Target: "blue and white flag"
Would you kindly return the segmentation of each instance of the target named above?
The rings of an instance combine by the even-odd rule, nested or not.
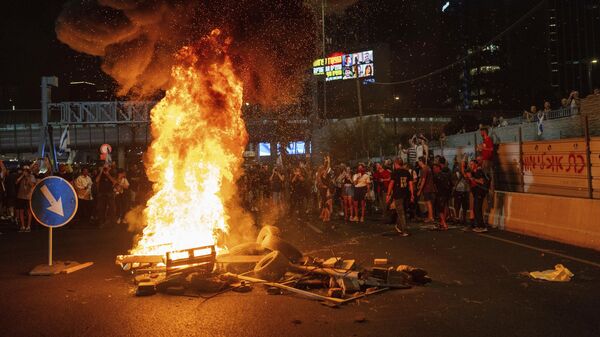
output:
[[[543,123],[545,116],[545,114],[543,113],[538,113],[537,117],[537,132],[538,136],[541,136],[543,133]]]
[[[70,151],[69,148],[70,143],[69,132],[69,126],[67,126],[64,130],[59,141],[58,154],[61,155],[65,153]]]

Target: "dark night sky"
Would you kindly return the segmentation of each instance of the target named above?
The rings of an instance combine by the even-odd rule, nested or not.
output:
[[[59,15],[66,0],[26,1],[7,1],[3,3],[0,20],[0,109],[5,109],[12,105],[7,103],[9,97],[15,100],[18,108],[39,108],[39,85],[41,76],[54,75],[59,77],[59,88],[53,90],[53,97],[55,101],[68,97],[67,84],[71,81],[90,81],[109,88],[117,87],[115,82],[100,70],[100,60],[96,57],[85,55],[74,51],[64,44],[57,40],[55,32],[55,21]],[[356,0],[330,0],[329,11],[339,11]]]
[[[40,76],[55,75],[59,77],[59,89],[54,97],[60,97],[69,81],[82,80],[105,84],[112,83],[110,79],[100,71],[98,59],[75,52],[57,40],[54,30],[55,21],[61,10],[64,1],[8,1],[3,3],[0,24],[0,44],[1,48],[0,57],[0,86],[4,89],[2,94],[6,96],[6,88],[16,87],[20,94],[16,97],[19,108],[34,108],[39,107],[39,94]]]
[[[74,51],[57,40],[54,29],[55,21],[59,14],[65,1],[54,0],[46,1],[33,1],[6,1],[3,5],[0,21],[0,102],[0,108],[6,108],[6,96],[16,96],[17,108],[39,108],[39,89],[40,77],[46,75],[55,75],[59,77],[60,88],[55,91],[54,100],[64,99],[69,81],[89,81],[104,86],[113,86],[114,82],[100,70],[100,60]],[[416,49],[401,55],[410,66],[404,67],[409,73],[396,74],[397,80],[425,73],[449,61],[447,60],[422,59],[423,50],[431,50],[431,44],[436,44],[440,37],[430,33],[427,28],[433,23],[426,18],[419,19],[415,14],[409,14],[381,20],[380,15],[372,20],[373,26],[371,30],[379,30],[382,34],[376,34],[393,40],[400,37],[395,36],[398,29],[405,35],[415,37],[415,41],[402,41],[400,50],[406,50],[412,44]],[[399,8],[408,6],[426,9],[425,3],[437,8],[437,1],[433,0],[410,2],[376,0],[368,4],[392,3]],[[522,14],[535,0],[525,0],[520,8],[510,15],[510,22]],[[355,1],[351,0],[337,0],[332,2],[332,8],[343,13],[343,8]],[[486,38],[493,36],[493,32],[486,32]],[[433,86],[424,82],[417,85]],[[364,12],[360,17],[369,18]],[[415,59],[420,67],[415,67]],[[524,31],[520,31],[516,36],[521,35]],[[437,77],[433,82],[441,80]]]

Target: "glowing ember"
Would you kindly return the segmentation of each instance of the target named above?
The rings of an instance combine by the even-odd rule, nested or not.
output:
[[[215,244],[218,232],[228,232],[228,218],[225,205],[229,202],[235,191],[234,173],[239,169],[247,137],[244,123],[241,117],[242,96],[243,90],[241,82],[234,73],[231,61],[227,54],[227,43],[216,30],[196,45],[183,48],[178,55],[178,63],[172,68],[172,83],[164,98],[155,106],[151,113],[153,141],[150,147],[146,164],[147,175],[153,183],[154,194],[147,203],[144,215],[146,226],[140,239],[132,250],[131,254],[164,254],[168,251],[184,249]]]

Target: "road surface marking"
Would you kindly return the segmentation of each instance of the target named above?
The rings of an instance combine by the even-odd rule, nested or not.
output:
[[[320,229],[316,227],[311,224],[308,224],[309,227],[319,234],[322,234],[323,233]]]
[[[478,234],[481,236],[492,239],[512,244],[526,248],[534,250],[548,254],[553,255],[586,264],[599,268],[600,268],[600,263],[595,262],[579,258],[564,254],[553,251],[549,249],[542,248],[525,244],[510,240],[497,237],[492,235],[486,234]]]

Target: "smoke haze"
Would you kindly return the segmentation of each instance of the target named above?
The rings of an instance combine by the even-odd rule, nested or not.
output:
[[[233,39],[229,51],[238,75],[244,83],[244,100],[271,106],[292,101],[300,91],[302,81],[315,56],[314,43],[316,39],[315,19],[312,10],[300,1],[254,0],[227,1],[223,0],[81,0],[68,2],[56,22],[56,32],[59,40],[78,51],[103,58],[102,69],[119,83],[118,95],[147,96],[169,87],[170,73],[177,52],[181,47],[193,43],[217,28]]]

